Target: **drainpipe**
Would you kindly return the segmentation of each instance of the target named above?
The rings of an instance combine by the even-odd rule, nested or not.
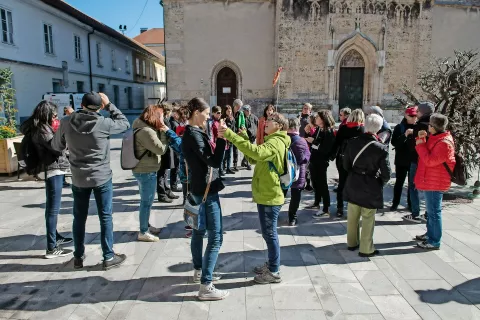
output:
[[[166,33],[165,14],[165,10],[163,0],[160,0],[159,3],[162,7],[163,9],[163,13],[164,33],[164,47],[165,57],[164,55],[165,61],[165,101],[168,101],[168,79],[167,64],[167,60],[166,41]]]
[[[89,77],[90,87],[90,91],[93,91],[93,82],[92,69],[91,52],[91,48],[90,37],[95,31],[96,30],[92,28],[92,31],[88,33],[87,37],[88,47],[88,51],[89,69]]]

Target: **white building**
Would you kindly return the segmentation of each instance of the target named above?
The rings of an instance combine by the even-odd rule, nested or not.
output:
[[[13,84],[16,91],[16,105],[19,111],[19,121],[29,116],[44,94],[48,92],[87,92],[91,90],[105,92],[120,109],[142,109],[150,96],[148,87],[164,85],[164,60],[161,55],[77,10],[63,1],[51,0],[1,0],[0,5],[1,28],[0,43],[0,68],[10,67],[14,75]],[[135,60],[140,59],[140,63],[155,66],[155,70],[137,70],[134,66]],[[164,90],[156,90],[155,94],[161,99],[165,95]]]

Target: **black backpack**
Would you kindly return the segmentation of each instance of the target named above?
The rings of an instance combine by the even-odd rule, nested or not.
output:
[[[24,137],[21,143],[21,149],[26,167],[25,168],[27,174],[32,175],[36,175],[41,172],[42,166],[42,162],[40,158],[34,142],[31,133],[27,133]]]
[[[453,172],[445,161],[443,164],[444,168],[445,167],[449,174],[452,182],[458,185],[463,186],[467,185],[468,173],[463,156],[462,156],[456,152],[454,153],[456,163]],[[448,140],[444,139],[442,140],[445,141],[451,144],[452,143]],[[442,141],[441,139],[439,142]]]

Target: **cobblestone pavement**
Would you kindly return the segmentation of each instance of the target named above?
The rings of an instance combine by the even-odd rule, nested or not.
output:
[[[256,206],[251,200],[250,172],[244,171],[226,180],[227,187],[221,194],[226,234],[218,262],[218,272],[225,274],[217,287],[231,290],[230,298],[217,302],[200,302],[196,300],[198,286],[191,282],[192,269],[189,242],[184,236],[180,201],[167,205],[155,203],[150,221],[154,226],[163,227],[160,243],[137,243],[139,197],[136,183],[129,171],[121,171],[118,161],[120,141],[113,139],[112,165],[114,172],[114,215],[115,251],[129,255],[126,264],[119,268],[102,272],[98,217],[92,201],[87,224],[87,251],[86,268],[75,272],[70,258],[43,260],[45,246],[44,225],[45,191],[41,182],[2,177],[0,185],[0,319],[199,319],[278,319],[357,319],[409,319],[480,319],[480,201],[445,207],[443,223],[444,231],[441,251],[427,252],[415,248],[412,237],[425,231],[425,225],[409,224],[401,220],[402,212],[378,212],[374,240],[382,255],[368,259],[346,250],[346,221],[327,218],[320,221],[312,221],[312,212],[302,208],[311,201],[311,194],[306,195],[299,213],[299,225],[294,228],[285,227],[285,222],[279,227],[283,283],[273,285],[253,285],[251,267],[266,260],[266,247],[260,234]],[[64,189],[62,208],[58,223],[59,232],[70,234],[72,222],[72,196],[70,190]],[[386,191],[386,204],[391,200],[391,184]],[[333,164],[330,169],[330,177],[336,176]],[[281,216],[283,223],[286,218],[285,205]]]

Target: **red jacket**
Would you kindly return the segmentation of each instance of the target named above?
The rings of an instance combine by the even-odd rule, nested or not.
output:
[[[454,153],[455,151],[453,138],[449,131],[435,135],[431,135],[426,143],[423,143],[416,146],[416,150],[419,156],[419,160],[414,182],[417,189],[424,191],[439,191],[443,192],[448,191],[451,185],[451,177],[443,164],[445,161],[452,171],[456,163]]]
[[[259,118],[258,127],[256,141],[257,144],[260,145],[264,143],[265,134],[266,118],[264,117]]]

